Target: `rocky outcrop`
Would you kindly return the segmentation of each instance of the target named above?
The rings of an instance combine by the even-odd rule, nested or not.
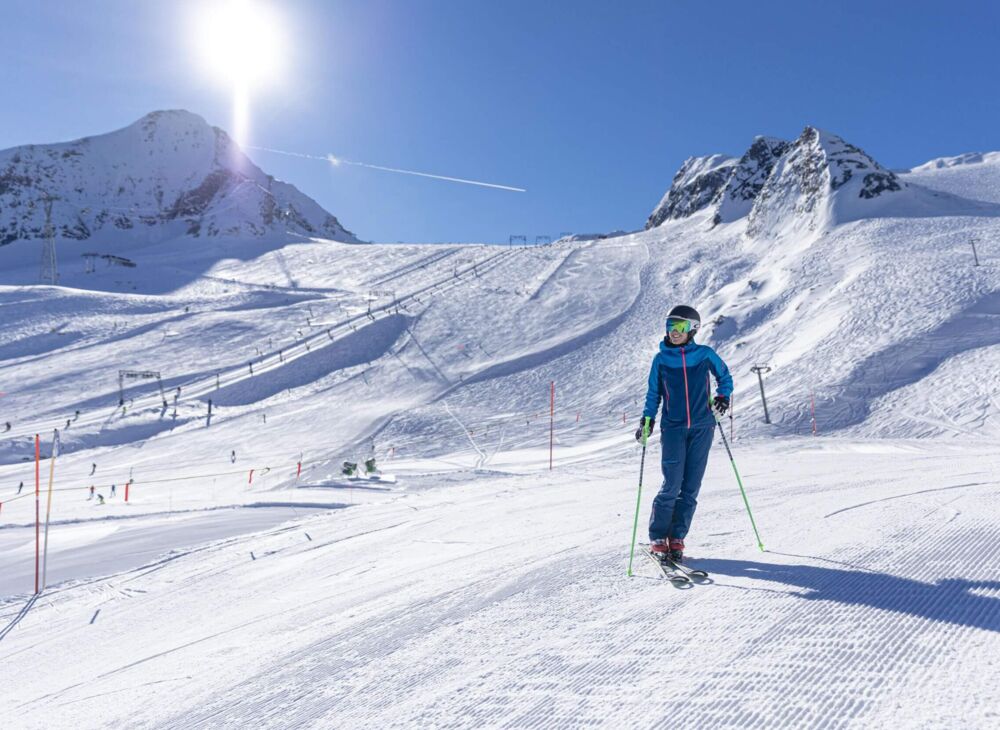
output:
[[[793,223],[813,230],[822,225],[866,216],[864,202],[884,198],[905,189],[906,185],[891,171],[884,168],[862,150],[837,136],[812,127],[807,127],[793,143],[770,137],[758,137],[738,160],[720,155],[688,159],[675,176],[670,189],[648,220],[646,229],[661,225],[668,220],[686,218],[704,210],[710,213],[710,226],[746,220],[748,235],[759,235],[777,225]],[[868,212],[879,210],[872,206]]]
[[[736,162],[733,158],[723,155],[714,155],[705,157],[688,158],[675,175],[670,189],[649,217],[645,227],[649,229],[661,225],[665,220],[685,218],[713,204],[731,176]]]

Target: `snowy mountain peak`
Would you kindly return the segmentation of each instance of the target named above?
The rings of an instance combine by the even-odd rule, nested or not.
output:
[[[777,161],[789,146],[789,142],[771,137],[757,136],[750,147],[739,160],[716,202],[714,224],[731,222],[748,215],[754,202],[768,179]]]
[[[711,209],[713,225],[747,219],[747,232],[755,236],[772,227],[789,223],[815,229],[819,226],[877,214],[875,207],[866,208],[857,201],[871,201],[903,190],[906,186],[894,173],[884,168],[862,150],[838,136],[808,125],[793,143],[771,137],[758,136],[738,160],[722,155],[688,159],[678,172],[669,191],[648,220],[646,229],[660,225],[668,219],[686,218],[704,209]]]
[[[895,174],[884,168],[862,150],[838,136],[807,125],[797,140],[788,146],[775,163],[766,181],[756,196],[749,214],[747,230],[749,235],[756,236],[782,225],[790,224],[812,230],[828,225],[871,216],[877,211],[873,208],[866,210],[863,201],[868,201],[903,190],[904,185]]]
[[[255,238],[314,237],[353,242],[358,241],[336,218],[293,186],[276,180],[252,163],[228,134],[187,110],[154,111],[121,130],[65,143],[23,146],[0,151],[0,245],[41,238],[45,235],[45,198],[53,197],[52,216],[56,237],[86,241],[98,235],[104,240],[146,243],[180,238]]]

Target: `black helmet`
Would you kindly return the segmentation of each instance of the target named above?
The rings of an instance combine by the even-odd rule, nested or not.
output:
[[[692,336],[700,329],[701,319],[697,311],[692,307],[685,305],[679,305],[672,308],[668,314],[667,318],[668,322],[671,318],[688,320],[691,324],[690,335]],[[671,328],[668,324],[665,329],[669,333]]]

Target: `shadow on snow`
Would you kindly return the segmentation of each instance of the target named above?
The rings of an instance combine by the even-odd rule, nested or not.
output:
[[[972,591],[1000,590],[1000,582],[995,581],[948,578],[929,583],[884,573],[807,565],[774,564],[746,561],[708,558],[697,560],[697,567],[719,575],[777,582],[803,589],[793,594],[806,600],[829,601],[847,605],[865,606],[936,621],[1000,632],[1000,599],[978,594]]]

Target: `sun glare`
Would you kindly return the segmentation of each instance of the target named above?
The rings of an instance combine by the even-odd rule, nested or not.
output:
[[[223,0],[203,11],[199,22],[199,43],[204,66],[210,73],[224,81],[253,88],[275,81],[279,73],[283,54],[278,19],[270,8],[252,0]]]
[[[219,0],[207,7],[199,3],[197,14],[192,19],[198,46],[199,66],[204,72],[227,86],[233,98],[233,118],[232,133],[238,143],[245,144],[248,140],[250,98],[253,93],[279,81],[282,75],[285,52],[280,19],[273,9],[259,0]]]

